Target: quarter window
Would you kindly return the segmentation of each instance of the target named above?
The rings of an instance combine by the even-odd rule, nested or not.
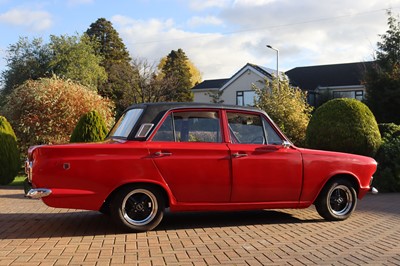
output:
[[[221,142],[221,138],[220,121],[218,112],[177,112],[169,114],[153,138],[153,141],[164,141],[187,142]]]

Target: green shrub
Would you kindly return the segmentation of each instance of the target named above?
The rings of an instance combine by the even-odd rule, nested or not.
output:
[[[388,140],[394,137],[400,136],[400,125],[397,125],[393,123],[380,123],[379,125],[378,123],[379,130],[383,140],[384,141]]]
[[[400,192],[400,136],[388,139],[381,145],[381,146],[376,155],[376,159],[378,163],[378,167],[377,171],[374,176],[373,186],[376,186],[379,191],[384,192]]]
[[[96,142],[104,140],[107,134],[107,128],[104,121],[100,115],[97,111],[91,111],[81,117],[70,138],[70,142]]]
[[[318,149],[345,152],[369,156],[374,156],[381,144],[381,136],[374,116],[367,106],[358,100],[345,98],[331,100],[319,107],[313,115],[307,128],[306,135],[306,142],[309,147]]]
[[[19,152],[17,145],[17,141],[16,136],[11,126],[5,117],[0,116],[0,185],[6,185],[12,182],[17,175],[20,167]]]

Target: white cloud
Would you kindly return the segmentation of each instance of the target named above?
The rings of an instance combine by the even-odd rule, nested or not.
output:
[[[329,64],[364,61],[372,59],[373,51],[379,38],[378,34],[383,34],[387,29],[385,9],[390,6],[383,6],[381,0],[354,0],[350,3],[345,0],[327,1],[316,5],[314,0],[305,0],[301,1],[293,0],[282,1],[264,0],[238,0],[234,3],[225,0],[217,15],[210,16],[205,12],[199,12],[200,16],[191,18],[185,25],[189,27],[184,29],[182,24],[177,24],[171,19],[161,20],[157,19],[137,20],[122,16],[116,16],[111,19],[131,53],[133,57],[143,57],[153,60],[157,60],[166,55],[173,49],[182,48],[203,74],[203,78],[226,78],[233,74],[248,62],[262,65],[275,69],[276,53],[265,46],[269,44],[280,50],[280,70],[287,70],[300,66],[323,64]],[[192,29],[196,26],[200,26],[203,22],[209,25],[223,25],[227,32],[213,33],[199,33]],[[217,5],[217,1],[193,1],[191,5],[203,3],[202,8],[208,5]],[[389,4],[400,6],[400,0],[394,0]]]
[[[157,61],[168,54],[172,50],[183,49],[189,58],[203,73],[205,79],[227,77],[233,74],[242,66],[248,62],[253,62],[256,58],[248,51],[246,51],[247,39],[239,35],[225,36],[221,34],[204,34],[185,31],[179,28],[170,20],[158,20],[154,19],[143,21],[120,16],[116,16],[112,18],[113,24],[120,34],[133,57],[143,57],[153,61]]]
[[[260,6],[269,4],[278,0],[235,0],[234,2],[234,6]]]
[[[192,9],[197,10],[201,10],[209,8],[222,8],[227,6],[230,4],[231,0],[191,0],[190,2],[189,0],[189,5]]]
[[[195,16],[191,18],[190,18],[188,22],[187,23],[189,27],[196,27],[206,25],[222,25],[223,23],[223,21],[218,18],[214,16],[207,16],[205,17]]]
[[[12,9],[4,13],[0,14],[0,23],[8,24],[14,26],[21,26],[27,28],[28,30],[39,31],[43,31],[50,28],[52,24],[52,17],[48,12],[44,11],[36,11],[25,9]]]

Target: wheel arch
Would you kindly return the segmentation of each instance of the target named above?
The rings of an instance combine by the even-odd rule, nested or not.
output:
[[[162,196],[163,200],[164,200],[165,208],[168,208],[170,205],[170,197],[168,193],[165,188],[161,185],[156,183],[146,182],[129,182],[131,183],[126,183],[121,185],[113,190],[108,196],[103,203],[100,209],[100,211],[108,212],[107,211],[108,206],[109,207],[110,203],[113,199],[119,192],[127,187],[150,187],[159,191]]]
[[[323,185],[318,193],[317,197],[314,199],[314,203],[320,197],[321,193],[325,187],[335,180],[342,179],[346,180],[352,184],[356,192],[357,196],[358,196],[360,188],[360,184],[358,179],[353,175],[349,173],[339,173],[341,174],[336,174],[327,179],[324,185]]]

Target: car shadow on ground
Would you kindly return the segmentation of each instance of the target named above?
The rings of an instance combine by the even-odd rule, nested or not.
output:
[[[98,212],[84,211],[68,211],[70,212],[56,213],[0,213],[0,239],[21,239],[44,238],[57,237],[88,236],[123,234],[127,234],[114,225],[109,217]],[[269,210],[262,210],[258,211],[224,212],[166,213],[162,222],[154,231],[171,231],[185,229],[211,228],[216,227],[245,226],[269,224],[311,223],[322,222],[325,220],[319,219],[301,220],[287,213]]]

